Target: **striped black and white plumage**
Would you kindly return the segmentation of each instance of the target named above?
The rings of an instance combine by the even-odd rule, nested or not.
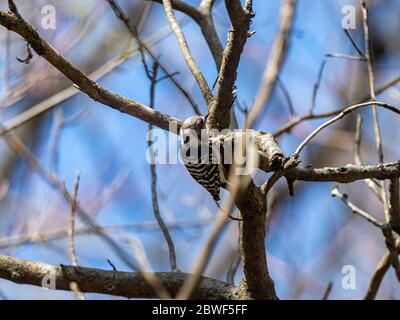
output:
[[[180,131],[182,139],[181,148],[181,156],[186,168],[192,177],[211,194],[215,201],[220,201],[220,189],[221,185],[220,166],[218,163],[212,163],[212,159],[213,155],[211,145],[206,137],[207,133],[201,129],[205,129],[205,119],[200,116],[194,116],[185,120]],[[203,140],[201,138],[203,132]]]

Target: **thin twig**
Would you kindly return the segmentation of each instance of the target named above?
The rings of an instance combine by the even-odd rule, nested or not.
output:
[[[136,257],[139,265],[139,270],[142,274],[147,283],[149,283],[155,291],[157,295],[160,299],[172,299],[170,294],[161,281],[154,272],[148,272],[148,270],[151,270],[151,267],[146,256],[145,251],[141,242],[137,238],[132,238],[130,242],[134,251]]]
[[[372,101],[376,101],[375,82],[375,75],[373,65],[372,57],[371,53],[372,47],[369,30],[368,11],[367,6],[365,0],[360,0],[360,2],[363,20],[364,39],[365,51],[365,55],[368,71],[369,84],[370,92],[370,97]],[[376,106],[374,104],[372,108],[374,126],[376,146],[380,163],[384,163],[384,158],[382,140],[381,132],[377,110]],[[386,185],[385,181],[381,181],[381,190],[382,198],[384,206],[384,211],[386,219],[386,222],[389,222],[389,209],[387,196]]]
[[[73,195],[70,194],[62,181],[55,175],[45,170],[45,169],[36,158],[32,155],[19,138],[14,135],[10,132],[7,136],[7,141],[10,147],[22,157],[32,168],[38,172],[40,176],[63,195],[65,199],[70,205],[74,205],[73,199]],[[106,233],[105,233],[82,207],[75,201],[75,209],[82,220],[96,232],[95,234],[101,237],[114,251],[121,260],[128,266],[134,270],[140,270],[140,267],[130,259],[128,254]],[[150,287],[157,286],[153,288],[157,291],[164,292],[160,289],[161,283],[148,282]],[[145,280],[148,280],[148,277],[144,276]],[[150,279],[153,279],[152,275]]]
[[[50,146],[51,144],[50,159],[50,170],[56,174],[58,173],[58,169],[59,157],[58,149],[60,141],[61,133],[62,130],[64,125],[64,113],[62,108],[58,108],[54,110],[53,115],[53,120],[51,137],[51,141]]]
[[[351,36],[349,32],[346,28],[343,28],[344,31],[346,35],[350,41],[353,47],[356,51],[360,57],[364,57],[364,55],[355,42]]]
[[[327,60],[326,58],[322,60],[319,70],[317,79],[313,87],[313,90],[311,102],[308,113],[311,114],[312,114],[314,109],[315,109],[316,101],[318,90],[320,86],[325,65],[326,65]]]
[[[287,102],[287,104],[289,111],[289,113],[292,117],[295,113],[295,112],[292,100],[289,92],[285,84],[278,75],[276,85],[281,89]],[[246,113],[247,115],[247,112]]]
[[[61,228],[39,233],[4,237],[0,239],[0,249],[17,246],[32,244],[40,244],[55,240],[57,240],[68,236],[68,229]],[[159,224],[149,221],[135,224],[120,225],[98,226],[102,233],[119,233],[128,231],[143,232],[150,232],[159,231]],[[166,224],[168,229],[177,229],[198,228],[203,227],[210,223],[215,218],[212,217],[204,219],[182,220]],[[75,237],[95,234],[96,231],[89,227],[82,227],[75,230]]]
[[[333,283],[330,281],[327,286],[325,290],[323,295],[322,300],[328,300],[328,299],[333,287]]]
[[[375,269],[370,281],[369,286],[366,293],[364,297],[365,300],[371,300],[375,299],[378,291],[381,285],[383,279],[387,271],[389,270],[391,257],[390,252],[389,254],[388,250],[379,262]]]
[[[355,136],[354,149],[354,156],[355,164],[359,166],[363,165],[362,164],[361,151],[361,132],[362,132],[361,128],[363,119],[362,115],[358,114],[357,113],[356,124]],[[380,186],[380,184],[371,179],[367,179],[363,181],[365,182],[365,183],[368,187],[379,200],[382,201],[381,193],[377,186]]]
[[[337,186],[336,186],[332,189],[331,194],[332,196],[340,198],[352,211],[352,213],[356,214],[362,217],[374,225],[383,230],[385,227],[385,225],[377,219],[375,218],[371,215],[358,207],[348,200],[348,196],[346,194],[342,194],[339,190]]]
[[[350,55],[338,53],[329,53],[325,55],[325,57],[330,58],[337,58],[350,60],[361,61],[365,61],[367,60],[363,57]]]
[[[365,300],[374,300],[380,287],[383,279],[386,273],[389,269],[391,262],[391,255],[389,251],[387,251],[380,261],[376,267],[372,277],[371,278],[367,291],[364,297]],[[400,252],[400,241],[398,238],[396,241],[396,247],[399,254]]]
[[[309,120],[313,120],[325,118],[334,116],[338,114],[348,107],[344,107],[344,108],[329,112],[318,114],[306,114],[301,116],[297,116],[293,118],[284,124],[276,130],[273,134],[276,137],[278,137],[284,133],[288,132],[296,126],[305,121]],[[388,81],[376,90],[376,95],[382,94],[384,92],[388,89],[400,82],[400,75]],[[369,95],[361,98],[354,102],[353,105],[369,101],[370,97]]]
[[[173,272],[178,270],[176,259],[176,255],[175,248],[172,238],[166,225],[164,221],[161,216],[158,200],[157,185],[157,177],[155,159],[153,147],[153,135],[152,137],[153,126],[149,123],[148,139],[147,139],[150,156],[151,187],[151,192],[153,211],[155,217],[165,239],[168,247],[169,257],[171,269]],[[149,106],[154,109],[155,95],[155,90],[157,82],[158,70],[159,65],[154,62],[150,76],[150,102]],[[146,65],[145,61],[142,62]]]
[[[72,266],[77,266],[78,262],[76,254],[75,245],[74,240],[75,242],[75,214],[77,206],[78,206],[77,201],[77,196],[79,185],[80,178],[80,174],[78,170],[75,178],[72,196],[70,206],[70,212],[68,228],[68,241],[69,253],[71,261]]]
[[[346,115],[356,110],[364,107],[373,106],[378,106],[387,109],[396,113],[400,115],[400,110],[393,106],[386,103],[375,101],[371,101],[369,102],[361,103],[349,107],[340,112],[338,115],[322,124],[306,137],[303,141],[297,148],[293,155],[294,158],[298,158],[299,154],[308,142],[316,135],[325,128],[331,125],[341,119]]]

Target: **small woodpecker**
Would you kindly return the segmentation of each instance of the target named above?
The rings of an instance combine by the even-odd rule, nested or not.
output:
[[[180,133],[182,140],[180,149],[182,158],[184,162],[185,166],[192,177],[210,193],[215,201],[220,201],[220,188],[224,181],[222,165],[218,163],[213,163],[213,157],[212,146],[208,139],[207,131],[201,130],[205,128],[205,118],[197,115],[189,118],[184,121],[181,128]]]

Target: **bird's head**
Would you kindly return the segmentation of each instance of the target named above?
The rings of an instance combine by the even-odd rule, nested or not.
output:
[[[201,139],[201,130],[205,128],[205,118],[201,116],[196,115],[186,119],[183,123],[180,130],[180,133],[182,137],[183,141],[186,141],[190,136],[190,138],[195,137],[199,140]]]

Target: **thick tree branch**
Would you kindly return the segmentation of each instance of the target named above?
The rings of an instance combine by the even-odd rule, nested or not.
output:
[[[257,167],[266,172],[275,171],[282,168],[285,161],[284,155],[278,144],[272,135],[272,134],[260,131],[250,131],[245,134],[240,131],[231,131],[224,135],[219,135],[210,138],[213,147],[218,149],[223,148],[224,152],[228,151],[229,154],[234,154],[235,148],[239,148],[240,143],[248,143],[248,144],[243,147],[249,150],[253,147],[255,148],[258,158],[256,160]],[[250,143],[254,143],[254,145],[250,147]],[[223,160],[227,162],[227,159]]]
[[[390,179],[400,173],[400,161],[397,162],[373,165],[357,166],[351,164],[341,167],[326,167],[317,169],[296,167],[284,171],[283,174],[287,179],[302,181],[325,182],[329,182],[350,183],[358,180],[371,179],[385,180]]]
[[[241,281],[238,291],[238,296],[242,299],[269,299],[276,300],[277,296],[274,287],[274,283],[269,274],[267,262],[265,243],[265,231],[267,207],[267,196],[257,188],[252,181],[243,193],[241,193],[236,202],[238,208],[242,214],[243,221],[240,224],[240,243],[244,276]]]
[[[389,222],[393,230],[400,234],[400,210],[399,205],[400,207],[399,194],[399,175],[396,175],[390,179],[389,189],[390,199],[389,214],[390,220]]]
[[[70,290],[70,283],[75,282],[81,291],[85,293],[89,292],[106,294],[131,298],[157,298],[156,294],[140,273],[132,272],[123,272],[104,270],[73,266],[59,265],[52,265],[40,262],[36,262],[4,256],[0,256],[0,278],[21,284],[27,284],[37,286],[42,286],[42,282],[53,277],[56,290]],[[235,287],[221,281],[203,277],[198,288],[196,298],[203,299],[220,299],[229,300],[234,298],[234,293]],[[179,272],[158,272],[154,274],[163,284],[170,294],[175,295],[185,280],[190,275]]]
[[[73,82],[75,86],[94,100],[111,107],[121,112],[128,114],[166,130],[178,132],[181,124],[180,120],[160,112],[155,111],[144,105],[111,92],[102,87],[94,81],[90,79],[82,72],[63,57],[59,52],[43,39],[40,36],[33,26],[26,21],[21,16],[11,12],[0,11],[0,24],[9,30],[17,33],[23,37],[29,44],[33,48],[36,53],[44,58]]]
[[[250,23],[253,16],[251,1],[246,1],[246,7],[243,9],[239,0],[226,0],[225,3],[231,22],[232,26],[230,31],[227,45],[224,51],[222,63],[218,78],[218,87],[214,104],[209,108],[208,127],[221,130],[228,127],[230,123],[230,111],[235,98],[234,93],[234,88],[237,75],[237,71],[242,53],[249,34]]]

